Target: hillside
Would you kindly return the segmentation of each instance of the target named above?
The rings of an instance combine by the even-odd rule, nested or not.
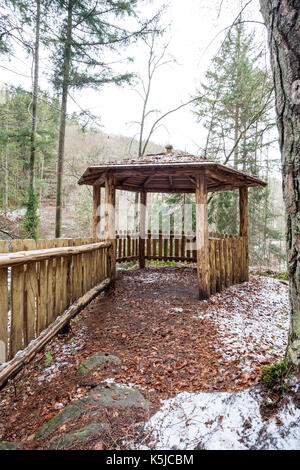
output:
[[[62,237],[90,236],[90,213],[86,214],[86,209],[91,207],[91,188],[78,186],[77,181],[87,166],[103,161],[125,158],[131,156],[136,158],[138,147],[138,142],[127,137],[121,136],[109,135],[99,131],[82,132],[78,126],[74,125],[67,126],[65,149],[65,167],[63,209],[63,230]],[[45,191],[41,206],[39,233],[41,238],[51,238],[54,236],[55,220],[55,201],[56,179],[55,166],[48,168],[45,174],[47,178]],[[158,153],[162,151],[165,146],[160,146],[150,142],[148,148],[148,153]]]

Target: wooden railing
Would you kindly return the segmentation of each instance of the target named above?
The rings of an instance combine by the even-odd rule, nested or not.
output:
[[[172,231],[168,234],[161,231],[157,232],[152,232],[148,231],[146,240],[145,241],[145,247],[146,259],[151,260],[183,261],[192,262],[196,261],[196,250],[194,245],[196,241],[196,236],[192,233],[173,233]]]
[[[225,234],[209,233],[209,247],[210,275],[211,293],[214,294],[233,284],[248,280],[247,241],[246,237],[235,237]],[[145,259],[150,260],[173,261],[195,263],[197,260],[197,255],[195,243],[196,239],[195,234],[191,233],[174,233],[152,232],[148,231],[146,239],[141,242],[145,244]],[[117,262],[132,261],[139,259],[139,233],[125,232],[116,233],[117,243]]]
[[[84,239],[72,239],[40,240],[36,243],[32,240],[14,240],[11,245],[11,253],[7,242],[0,241],[0,342],[2,361],[8,360],[15,356],[16,352],[27,347],[30,342],[39,337],[40,333],[44,330],[76,300],[102,281],[110,277],[110,261],[109,251],[111,247],[111,242],[96,242],[91,238]]]
[[[117,262],[132,261],[139,259],[139,233],[135,232],[127,231],[120,231],[116,234],[117,256]]]

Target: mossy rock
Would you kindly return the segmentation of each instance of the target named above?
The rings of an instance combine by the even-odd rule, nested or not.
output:
[[[22,443],[18,442],[0,441],[0,451],[3,450],[18,450],[20,447],[21,444]]]
[[[147,408],[150,406],[150,402],[146,400],[140,391],[125,386],[120,387],[116,385],[112,385],[110,386],[98,386],[91,391],[88,397],[74,401],[63,409],[54,417],[42,426],[36,433],[36,438],[44,438],[66,423],[74,421],[80,417],[80,416],[88,414],[92,418],[101,416],[101,410],[97,411],[97,408],[108,406],[123,407],[134,407],[132,406]]]
[[[69,432],[61,437],[53,443],[53,439],[49,447],[50,450],[61,450],[65,449],[66,450],[71,447],[75,444],[81,443],[87,440],[90,436],[98,434],[100,431],[109,429],[109,425],[105,423],[91,423],[81,429]]]
[[[44,438],[51,433],[56,429],[65,424],[71,421],[74,421],[86,412],[86,406],[90,403],[88,398],[83,399],[77,400],[72,402],[46,423],[36,432],[36,438]]]
[[[288,364],[286,360],[284,360],[284,361],[272,364],[273,365],[263,367],[262,372],[261,378],[263,382],[266,386],[270,388],[274,386],[275,384],[279,383],[286,373]]]
[[[111,355],[107,353],[101,352],[99,352],[94,355],[89,357],[82,362],[76,372],[76,375],[79,376],[87,374],[92,370],[100,365],[111,362],[111,363],[115,363],[117,364],[121,362],[120,358],[116,357],[118,356]]]

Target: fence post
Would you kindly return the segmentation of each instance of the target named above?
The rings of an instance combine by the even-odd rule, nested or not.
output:
[[[107,240],[111,242],[111,247],[109,248],[108,263],[108,274],[111,280],[114,281],[116,276],[116,250],[115,227],[115,184],[113,175],[107,174],[105,178],[105,201],[106,205],[105,210],[105,235]]]
[[[146,191],[142,191],[140,194],[140,203],[139,218],[140,216],[139,225],[139,267],[144,269],[145,265],[145,247],[146,225],[146,211],[147,195]]]
[[[197,266],[199,290],[199,299],[205,299],[209,298],[210,294],[209,258],[208,233],[207,199],[207,183],[205,174],[198,174],[196,177],[196,188],[195,192],[196,202],[196,235],[197,257]]]
[[[8,344],[8,268],[0,268],[0,364],[8,359],[8,352],[7,348]],[[8,253],[8,242],[4,241],[0,241],[0,253]]]
[[[239,198],[240,220],[240,236],[243,237],[244,246],[243,255],[243,266],[242,281],[249,281],[249,264],[248,241],[248,187],[244,187],[239,189]]]
[[[92,232],[92,236],[95,237],[97,236],[97,227],[100,221],[100,215],[99,210],[100,212],[101,196],[101,189],[100,185],[94,185],[93,188],[93,217]]]

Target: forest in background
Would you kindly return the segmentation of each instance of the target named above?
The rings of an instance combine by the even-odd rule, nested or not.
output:
[[[144,154],[161,152],[165,146],[152,143],[143,133],[146,117],[152,113],[147,108],[151,82],[151,73],[143,104],[142,118],[137,117],[140,132],[136,139],[119,136],[109,136],[94,128],[92,117],[84,127],[80,115],[67,115],[66,109],[68,90],[98,85],[89,70],[101,65],[94,60],[86,65],[86,70],[80,69],[71,62],[75,57],[81,62],[82,54],[70,37],[65,37],[63,27],[73,21],[76,16],[82,18],[84,11],[67,10],[55,11],[61,19],[61,35],[57,43],[48,35],[48,43],[65,50],[53,63],[53,93],[39,89],[38,82],[34,81],[32,91],[7,85],[1,90],[0,111],[1,115],[0,142],[1,159],[0,176],[1,219],[0,228],[2,237],[33,237],[53,238],[55,234],[61,236],[86,236],[90,234],[92,201],[90,188],[79,188],[76,182],[87,166],[102,161],[129,157],[138,158]],[[231,28],[206,75],[205,82],[200,84],[191,101],[191,109],[199,125],[206,129],[206,140],[199,143],[199,154],[261,178],[269,183],[267,188],[250,188],[250,206],[250,259],[253,266],[275,269],[284,269],[284,226],[279,161],[273,158],[274,144],[276,140],[273,87],[271,77],[263,65],[265,51],[257,51],[255,39],[241,22]],[[210,196],[209,211],[210,230],[235,234],[238,226],[238,195],[233,191]],[[144,42],[150,34],[148,67],[154,73],[161,59],[165,57],[165,49],[159,50],[162,33],[156,19],[155,26],[150,32],[138,30],[136,34]],[[45,23],[41,23],[41,5],[38,1],[28,3],[33,12],[29,30],[32,34],[32,55],[35,60],[35,71],[38,64],[39,28],[45,27]],[[194,203],[194,197],[179,195],[157,195],[150,198],[152,209],[159,212],[162,203],[179,209],[184,202]],[[126,84],[130,78],[125,73],[122,77],[108,72],[112,75],[102,77],[101,86],[107,81],[114,81],[119,85]],[[2,42],[2,54],[9,54],[12,39],[7,32],[7,42]],[[25,19],[19,2],[15,2],[22,23]],[[133,12],[135,2],[127,2],[128,12]],[[63,62],[69,50],[71,54],[69,65]],[[122,194],[135,204],[135,195]],[[93,33],[99,32],[100,25],[91,24],[87,27],[96,28]],[[126,13],[120,1],[118,12]],[[114,41],[110,33],[106,31],[110,41]],[[86,9],[89,3],[81,2]],[[123,35],[119,41],[127,39]]]

